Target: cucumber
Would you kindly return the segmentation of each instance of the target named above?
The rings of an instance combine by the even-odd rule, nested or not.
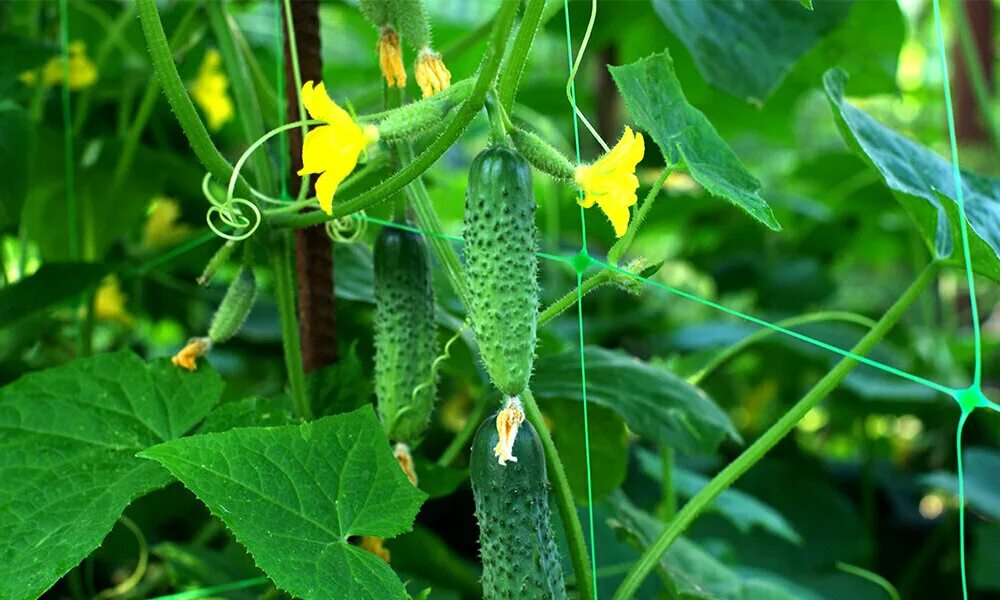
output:
[[[238,332],[252,309],[256,296],[256,280],[252,267],[242,266],[233,281],[232,281],[211,322],[208,333],[209,338],[213,344],[225,342]]]
[[[537,233],[534,216],[535,206],[530,168],[526,160],[515,151],[502,145],[494,145],[481,152],[474,160],[469,174],[464,217],[464,237],[465,271],[471,297],[469,309],[483,362],[495,386],[507,396],[516,396],[524,390],[530,377],[535,349],[538,306],[537,259]]]
[[[436,383],[431,376],[436,344],[435,303],[426,244],[421,235],[392,227],[383,227],[375,240],[374,257],[376,308],[375,315],[375,388],[380,419],[389,439],[404,442],[416,440],[427,428],[436,392]]]
[[[513,454],[517,460],[500,465],[493,452],[499,440],[495,414],[481,425],[474,439],[470,461],[470,474],[480,531],[481,556],[484,570],[482,580],[485,600],[563,600],[567,598],[559,554],[552,528],[548,499],[549,492],[543,448],[534,428],[526,421],[521,424],[513,445]]]

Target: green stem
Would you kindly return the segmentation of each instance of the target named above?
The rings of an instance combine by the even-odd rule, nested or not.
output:
[[[539,327],[547,323],[563,312],[576,305],[578,298],[583,296],[603,285],[609,284],[614,281],[616,275],[614,271],[606,270],[601,270],[581,283],[579,295],[576,287],[548,306],[539,314],[538,321]]]
[[[214,145],[204,124],[201,120],[186,90],[175,65],[157,8],[156,0],[136,0],[140,21],[154,67],[169,103],[197,158],[218,182],[228,180],[234,169]],[[249,185],[240,177],[239,184],[241,194],[249,194]]]
[[[277,232],[269,253],[271,258],[276,300],[279,311],[285,362],[291,391],[292,402],[297,415],[306,420],[311,420],[312,414],[303,367],[300,336],[297,318],[293,267],[290,262],[291,255],[287,232]]]
[[[257,139],[264,133],[261,108],[253,86],[248,67],[234,40],[233,31],[236,27],[228,13],[226,0],[219,0],[207,3],[209,21],[225,65],[230,85],[236,104],[236,109],[247,144]],[[254,155],[251,161],[256,187],[272,194],[276,190],[272,167],[266,154],[260,153]]]
[[[546,0],[527,0],[524,13],[504,67],[501,72],[497,88],[500,105],[510,114],[514,100],[526,60],[542,18],[542,14],[546,4]]]
[[[671,170],[670,168],[664,168],[636,212],[623,237],[616,241],[607,254],[607,261],[611,264],[617,265],[619,259],[631,246],[639,229],[653,206]]]
[[[960,47],[975,99],[981,116],[988,126],[996,148],[1000,148],[1000,124],[996,119],[992,108],[993,104],[983,65],[976,47],[970,27],[968,14],[966,10],[964,0],[955,0],[953,4],[956,14],[954,20]]]
[[[486,95],[493,83],[503,57],[505,43],[512,28],[518,5],[518,0],[504,0],[495,18],[490,40],[479,70],[475,86],[471,94],[445,128],[440,136],[431,144],[412,162],[386,180],[365,192],[334,205],[332,216],[316,211],[273,219],[272,224],[277,227],[304,227],[317,224],[367,209],[392,197],[394,193],[402,189],[430,167],[455,143],[484,105]]]
[[[493,91],[487,93],[485,102],[490,128],[490,145],[509,145],[507,130],[501,108],[498,104],[496,97]]]
[[[750,346],[778,332],[767,328],[758,330],[720,352],[698,371],[687,378],[690,383],[696,386],[721,365]],[[839,311],[825,311],[792,317],[773,324],[783,328],[791,328],[810,323],[836,321],[854,323],[869,328],[875,327],[876,322],[866,317],[855,313]]]
[[[127,26],[132,24],[134,17],[134,8],[130,6],[125,6],[113,22],[107,19],[100,10],[92,7],[93,11],[104,18],[95,18],[104,29],[101,44],[95,54],[94,64],[97,72],[102,73],[112,46],[121,44],[123,32]],[[94,86],[89,86],[80,92],[77,101],[77,109],[73,124],[73,135],[79,135],[89,113],[90,103]],[[121,46],[126,58],[132,54],[132,49],[126,46]],[[88,1],[75,4],[78,9],[89,5]],[[97,14],[91,14],[93,18]]]
[[[462,451],[468,448],[469,441],[472,437],[485,417],[491,402],[491,396],[485,394],[474,405],[460,431],[456,433],[454,437],[443,452],[436,463],[441,466],[450,466],[458,457]]]
[[[584,535],[565,471],[557,450],[531,391],[527,388],[519,395],[525,409],[527,419],[536,429],[545,452],[546,463],[554,497],[562,520],[577,583],[577,589],[588,595],[590,590],[594,589],[591,570],[591,564]]]
[[[615,593],[614,600],[626,600],[634,598],[639,587],[652,570],[656,568],[660,557],[669,549],[672,544],[716,497],[730,486],[757,462],[794,428],[801,419],[833,390],[859,363],[850,357],[844,357],[801,399],[744,452],[720,472],[682,508],[660,535],[646,550],[626,576]],[[868,353],[892,328],[921,293],[935,278],[940,268],[940,262],[931,262],[863,338],[852,349],[852,353],[862,356]]]
[[[303,85],[299,61],[295,28],[292,18],[291,0],[283,0],[287,42],[293,74],[293,81],[295,85],[295,99],[300,123],[306,121],[306,113],[301,96],[301,92]],[[311,174],[302,176],[297,197],[300,201],[306,197],[311,187]],[[303,124],[301,128],[301,134],[303,143],[308,132],[308,126]]]

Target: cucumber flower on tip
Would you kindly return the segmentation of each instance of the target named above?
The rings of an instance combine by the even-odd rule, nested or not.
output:
[[[498,413],[496,420],[496,424],[499,440],[494,449],[494,454],[498,459],[499,465],[505,465],[507,461],[517,462],[517,458],[512,453],[515,440],[520,426],[525,421],[525,414],[521,403],[517,397],[511,397],[503,410]]]
[[[644,153],[644,140],[641,133],[635,133],[627,126],[622,138],[612,149],[590,165],[581,165],[576,168],[575,181],[584,194],[583,199],[577,202],[585,208],[590,208],[596,203],[611,222],[617,237],[622,237],[626,232],[630,217],[630,207],[637,203],[636,191],[639,185],[635,172],[637,164],[642,160]]]
[[[196,337],[190,339],[186,345],[175,355],[171,359],[173,365],[193,372],[197,369],[197,359],[205,354],[211,347],[211,340],[207,337]]]
[[[419,51],[415,69],[415,77],[425,99],[450,87],[451,79],[451,74],[445,65],[440,53],[433,50],[426,46]]]
[[[381,29],[381,34],[377,44],[380,69],[389,87],[405,88],[407,78],[405,68],[403,64],[400,38],[396,31],[390,26],[386,26]]]
[[[347,111],[336,104],[328,95],[322,82],[314,87],[312,80],[304,84],[301,93],[302,102],[311,117],[326,123],[308,132],[303,142],[302,155],[303,168],[298,171],[298,175],[321,173],[315,184],[318,202],[325,213],[332,215],[333,200],[337,187],[355,168],[361,154],[369,145],[378,141],[379,133],[375,125],[358,125]]]

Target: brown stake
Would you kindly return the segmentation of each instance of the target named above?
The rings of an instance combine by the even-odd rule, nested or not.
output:
[[[322,224],[295,230],[297,297],[304,371],[308,373],[336,362],[337,354],[333,272],[333,245]],[[322,80],[322,66],[318,0],[295,0],[290,2],[292,23],[295,33],[300,72],[303,83],[311,80],[318,83]],[[299,120],[298,106],[294,100],[298,93],[294,79],[289,42],[286,35],[284,48],[285,90],[288,101],[286,115],[288,122]],[[291,129],[289,135],[292,170],[290,192],[295,195],[299,190],[300,181],[296,173],[301,167],[302,136],[299,129]]]
[[[983,116],[976,101],[969,73],[969,67],[964,59],[960,44],[957,40],[953,52],[956,59],[956,74],[954,83],[956,132],[959,142],[986,143],[991,139]],[[992,2],[983,0],[962,0],[968,19],[976,52],[983,67],[988,89],[992,91],[994,82],[993,63],[994,58],[993,41],[994,6]]]

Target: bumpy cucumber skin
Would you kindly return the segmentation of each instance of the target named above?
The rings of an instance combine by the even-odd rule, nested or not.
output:
[[[375,388],[381,421],[389,439],[406,442],[418,439],[427,427],[436,394],[436,383],[424,386],[413,397],[413,390],[427,381],[431,374],[431,365],[435,357],[436,329],[434,318],[435,303],[426,244],[420,234],[384,226],[376,239],[374,251],[376,308],[375,317]]]
[[[534,428],[526,420],[521,426],[513,446],[513,454],[518,461],[500,465],[493,453],[498,437],[495,414],[481,425],[474,440],[470,462],[470,474],[480,531],[481,555],[484,569],[482,580],[485,600],[563,600],[567,599],[559,554],[551,524],[551,516],[548,504],[548,486],[543,448]]]
[[[534,216],[535,206],[530,168],[526,160],[515,151],[502,146],[493,146],[480,153],[471,165],[466,198],[464,228],[465,271],[471,294],[470,311],[483,362],[495,386],[506,395],[515,396],[524,390],[530,377],[535,349],[538,306],[537,259],[537,233]]]
[[[239,331],[250,312],[255,301],[257,288],[255,276],[252,268],[243,265],[231,283],[213,318],[207,335],[213,343],[220,343],[228,340]]]

